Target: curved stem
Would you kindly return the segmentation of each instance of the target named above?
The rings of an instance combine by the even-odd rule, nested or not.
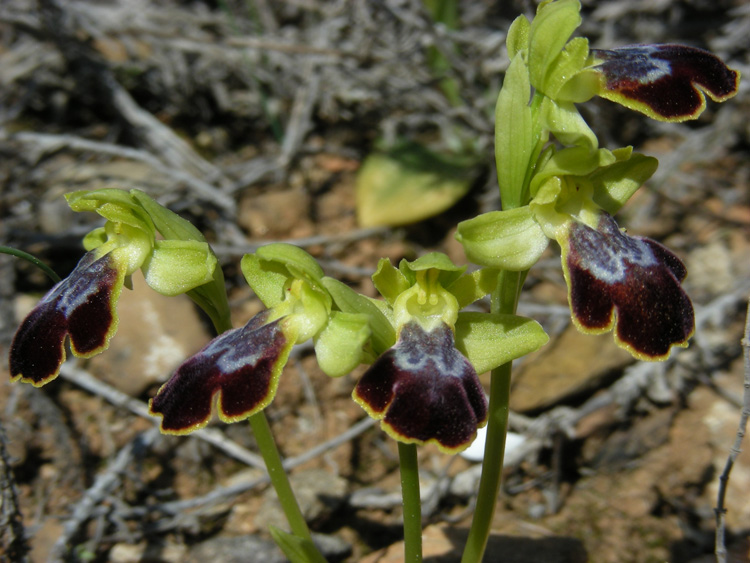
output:
[[[59,283],[61,279],[57,273],[39,259],[32,255],[23,251],[5,246],[0,246],[0,253],[11,255],[26,260],[39,268],[55,283]]]
[[[492,371],[491,376],[487,432],[478,496],[471,527],[462,558],[462,563],[481,563],[489,536],[501,482],[509,411],[509,404],[512,363],[508,362]],[[510,272],[502,271],[498,279],[498,284],[492,295],[491,310],[496,313],[515,313],[520,291],[527,272]]]
[[[406,444],[398,442],[402,495],[404,525],[405,563],[420,563],[422,559],[422,539],[420,486],[419,481],[418,468],[417,449],[415,444]]]
[[[291,531],[294,535],[305,539],[312,540],[309,529],[292,490],[277,447],[268,422],[265,413],[262,411],[250,417],[249,421],[260,451],[265,463],[272,485],[275,490],[283,511],[289,523]]]

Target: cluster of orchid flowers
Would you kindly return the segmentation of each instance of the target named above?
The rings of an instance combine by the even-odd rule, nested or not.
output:
[[[504,288],[505,273],[514,272],[522,280],[553,239],[559,243],[573,322],[583,332],[600,333],[614,329],[615,341],[639,359],[666,359],[674,346],[685,346],[694,329],[693,308],[681,285],[687,271],[678,257],[656,241],[625,234],[612,217],[656,170],[656,159],[632,152],[632,148],[604,149],[574,106],[598,95],[667,122],[696,118],[705,107],[705,95],[716,101],[726,100],[737,92],[739,74],[707,51],[679,45],[632,46],[609,50],[590,49],[586,38],[569,38],[580,24],[579,0],[544,1],[532,22],[521,16],[512,25],[506,38],[510,62],[496,108],[496,161],[503,208],[458,224],[457,236],[475,270],[456,266],[444,254],[432,253],[396,266],[382,259],[372,280],[383,299],[372,299],[327,276],[312,256],[291,244],[270,244],[243,258],[240,266],[247,282],[266,307],[242,328],[231,329],[222,272],[210,247],[194,227],[141,192],[106,189],[73,193],[66,196],[73,211],[97,211],[107,222],[84,239],[87,253],[73,272],[49,292],[20,325],[10,350],[11,378],[41,386],[58,376],[68,338],[74,355],[87,358],[104,350],[117,327],[116,300],[132,274],[141,269],[149,286],[166,296],[187,293],[212,319],[220,335],[181,365],[150,401],[150,412],[160,417],[162,432],[182,435],[207,425],[214,411],[223,422],[235,422],[255,415],[271,403],[292,346],[312,339],[319,368],[332,378],[347,374],[362,363],[371,365],[353,389],[353,398],[393,439],[410,444],[433,443],[449,454],[465,449],[488,419],[488,400],[477,376],[540,348],[548,339],[538,322],[514,314],[521,285]],[[489,294],[493,305],[490,313],[461,311]],[[500,305],[511,291],[510,308]]]

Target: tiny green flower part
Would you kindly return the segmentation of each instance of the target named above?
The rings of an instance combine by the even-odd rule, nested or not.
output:
[[[485,425],[487,418],[487,404],[484,392],[472,364],[456,349],[453,330],[444,322],[440,322],[428,331],[417,320],[411,320],[402,327],[396,344],[377,359],[356,385],[352,398],[372,417],[381,420],[381,427],[396,440],[407,443],[435,443],[445,453],[457,453],[470,445],[476,435],[477,428]]]
[[[738,90],[740,73],[730,69],[716,56],[705,50],[678,44],[657,44],[628,46],[610,50],[592,49],[591,53],[597,65],[593,68],[603,76],[603,85],[599,95],[661,121],[682,121],[698,117],[706,107],[705,94],[717,102],[722,102],[734,96]]]
[[[69,336],[73,354],[79,357],[89,358],[106,349],[117,328],[116,302],[121,292],[126,270],[115,251],[98,258],[94,252],[89,252],[80,261],[70,276],[55,285],[27,316],[17,331],[12,342],[9,355],[11,381],[23,381],[39,387],[56,378],[66,357],[65,342]]]
[[[607,332],[613,328],[617,342],[637,358],[651,360],[667,359],[673,346],[685,347],[694,330],[694,311],[690,300],[680,285],[687,273],[682,262],[669,250],[655,241],[640,237],[631,237],[622,232],[609,214],[602,212],[595,230],[579,221],[570,221],[566,237],[561,237],[563,270],[568,287],[568,296],[574,323],[582,332],[595,333]]]
[[[186,434],[204,427],[210,420],[214,402],[217,406],[218,416],[223,422],[230,423],[244,419],[260,411],[272,401],[278,385],[279,378],[295,340],[295,335],[285,332],[282,318],[268,323],[269,311],[263,311],[251,319],[244,327],[227,331],[214,339],[204,348],[181,365],[167,383],[162,386],[149,405],[150,413],[162,417],[161,431],[168,434]]]

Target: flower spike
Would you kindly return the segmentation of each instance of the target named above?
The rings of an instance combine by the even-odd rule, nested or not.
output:
[[[729,68],[716,56],[705,50],[678,44],[658,44],[654,45],[637,45],[608,50],[592,49],[591,54],[600,64],[593,68],[603,76],[603,86],[599,93],[600,96],[641,112],[654,119],[665,121],[681,121],[697,118],[706,107],[705,94],[717,102],[722,102],[734,96],[738,90],[740,73]]]
[[[478,427],[484,426],[487,418],[486,399],[475,370],[471,364],[455,347],[453,330],[442,321],[429,332],[414,319],[403,326],[397,344],[381,356],[359,380],[352,397],[371,417],[381,420],[381,427],[396,440],[407,443],[436,443],[445,453],[455,453],[464,449],[473,441]]]
[[[574,322],[581,331],[592,333],[608,332],[615,325],[615,337],[619,344],[641,359],[662,360],[667,358],[673,346],[686,346],[694,330],[694,312],[690,300],[680,285],[687,272],[681,261],[669,250],[655,241],[640,237],[631,237],[623,233],[609,214],[602,212],[596,230],[576,221],[570,223],[567,239],[559,240],[563,250],[563,268],[568,287],[569,299]]]
[[[252,415],[266,407],[275,395],[279,378],[295,340],[294,335],[285,334],[282,320],[267,322],[270,312],[264,311],[253,317],[243,328],[230,330],[215,338],[204,348],[181,365],[167,383],[162,386],[149,405],[151,414],[162,416],[161,431],[170,434],[186,434],[204,427],[210,420],[214,400],[217,404],[219,418],[226,423],[236,422]]]
[[[65,359],[65,341],[69,337],[73,353],[80,357],[90,357],[99,353],[106,348],[117,327],[117,317],[115,305],[122,289],[126,269],[119,263],[114,252],[97,259],[93,252],[89,252],[81,260],[70,276],[56,285],[35,307],[22,323],[15,335],[10,350],[10,367],[11,381],[23,381],[39,387],[56,378]]]

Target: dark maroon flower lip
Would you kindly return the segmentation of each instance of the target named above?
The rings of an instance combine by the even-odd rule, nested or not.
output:
[[[563,267],[568,287],[569,300],[574,322],[584,332],[600,333],[609,331],[614,325],[616,341],[639,359],[662,360],[667,358],[673,346],[685,346],[694,331],[694,310],[689,298],[680,285],[687,273],[682,261],[664,246],[647,238],[631,237],[621,231],[612,217],[603,211],[596,230],[576,221],[570,225],[567,241],[562,241],[563,253]]]
[[[117,328],[116,303],[121,292],[124,279],[124,269],[118,266],[113,256],[109,254],[97,259],[93,251],[84,256],[70,275],[51,289],[26,317],[14,336],[9,355],[11,380],[28,382],[39,387],[57,377],[66,357],[65,348],[66,339],[70,338],[71,349],[74,355],[81,357],[90,357],[106,349]]]
[[[655,118],[670,121],[680,121],[697,117],[705,107],[705,93],[714,101],[721,102],[735,95],[739,85],[739,73],[728,68],[721,59],[709,52],[698,48],[675,44],[658,44],[654,45],[637,45],[608,50],[591,49],[593,56],[602,62],[595,68],[601,72],[605,80],[605,86],[600,95]]]
[[[162,417],[161,432],[172,434],[185,434],[203,427],[209,422],[215,401],[219,417],[223,422],[231,423],[247,418],[266,407],[275,395],[279,378],[294,342],[294,338],[289,338],[283,331],[281,319],[266,324],[269,312],[265,311],[255,316],[243,327],[225,332],[208,343],[203,349],[180,365],[171,378],[160,389],[150,403],[150,413]]]
[[[430,332],[425,331],[417,321],[413,320],[402,326],[397,344],[382,354],[362,377],[354,390],[353,397],[373,418],[380,419],[382,428],[398,441],[409,443],[436,443],[440,449],[449,453],[455,453],[464,449],[473,441],[478,427],[485,424],[487,417],[487,405],[485,395],[473,366],[455,347],[454,334],[450,327],[442,322]]]

